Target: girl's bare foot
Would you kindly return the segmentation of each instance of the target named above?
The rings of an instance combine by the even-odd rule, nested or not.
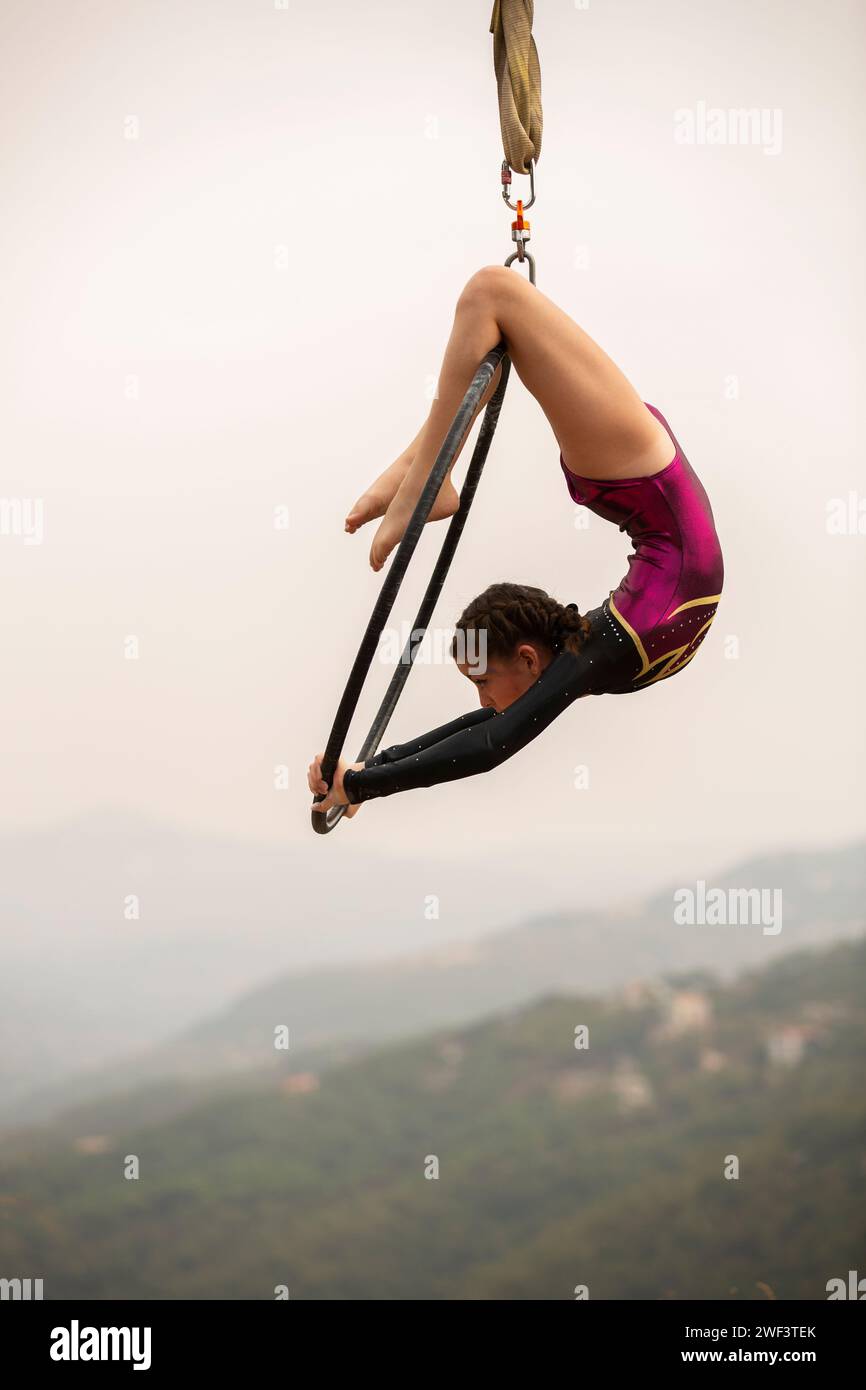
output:
[[[381,569],[390,554],[402,539],[420,496],[420,491],[410,490],[404,482],[397,491],[385,514],[372,543],[370,554],[370,565],[376,573]],[[460,498],[448,476],[441,487],[427,520],[432,521],[451,517],[458,510]]]
[[[397,492],[411,464],[414,454],[407,451],[383,472],[353,506],[345,519],[345,531],[352,535],[357,529],[371,520],[384,515]]]

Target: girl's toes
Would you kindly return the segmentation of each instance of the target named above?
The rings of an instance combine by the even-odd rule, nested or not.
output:
[[[365,524],[378,515],[382,515],[382,509],[378,506],[375,498],[369,493],[365,493],[354,505],[346,516],[345,530],[352,532]]]
[[[372,544],[370,554],[370,562],[373,569],[378,572],[384,564],[393,548],[394,543],[391,529],[387,522],[383,522],[377,532]]]

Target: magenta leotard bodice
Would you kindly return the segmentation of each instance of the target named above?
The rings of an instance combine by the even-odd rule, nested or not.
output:
[[[661,413],[650,405],[646,405],[669,433],[675,453],[669,464],[654,476],[601,481],[575,475],[560,461],[572,499],[626,532],[634,543],[627,572],[605,606],[634,645],[638,660],[630,688],[637,688],[674,674],[692,659],[715,614],[722,589],[724,570],[721,549],[708,496]]]

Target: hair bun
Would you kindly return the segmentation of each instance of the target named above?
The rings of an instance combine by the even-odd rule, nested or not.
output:
[[[587,638],[591,630],[591,625],[588,619],[579,613],[578,605],[574,602],[569,602],[561,608],[560,612],[555,617],[551,626],[551,639],[554,650],[560,650],[568,638],[578,636],[582,641]]]

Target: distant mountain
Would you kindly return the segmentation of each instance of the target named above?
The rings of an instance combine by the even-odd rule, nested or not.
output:
[[[557,990],[597,992],[617,988],[632,980],[657,978],[671,972],[711,970],[723,979],[778,958],[803,945],[860,936],[866,929],[866,855],[862,844],[839,850],[755,857],[716,877],[706,889],[781,889],[781,931],[767,935],[759,923],[681,926],[674,919],[674,893],[689,884],[674,885],[633,911],[544,916],[473,942],[464,942],[368,966],[355,965],[282,975],[160,1047],[122,1058],[116,1065],[65,1079],[61,1085],[41,1087],[0,1107],[0,1124],[6,1128],[47,1118],[72,1104],[90,1104],[133,1087],[170,1085],[173,1108],[185,1094],[194,1102],[201,1082],[235,1073],[266,1074],[284,1069],[287,1054],[274,1050],[274,1029],[283,1024],[289,1031],[291,1064],[322,1069],[388,1041],[478,1020],[524,1004]]]
[[[285,1285],[292,1299],[573,1299],[582,1287],[592,1299],[826,1299],[828,1281],[862,1268],[866,1220],[862,1192],[866,1150],[866,1097],[861,1079],[866,1029],[866,940],[779,957],[773,965],[723,985],[696,971],[661,983],[633,983],[606,1000],[561,993],[477,1025],[451,1028],[320,1073],[289,1068],[265,1082],[211,1095],[183,1113],[148,1123],[149,1096],[127,1097],[98,1133],[60,1125],[6,1139],[0,1147],[1,1277],[40,1277],[48,1299],[270,1299]],[[139,1176],[124,1177],[134,1156]]]
[[[0,834],[0,1123],[14,1111],[17,1100],[36,1087],[54,1086],[57,1095],[75,1073],[105,1065],[164,1041],[273,976],[391,955],[442,940],[443,924],[424,915],[424,898],[430,879],[427,858],[403,859],[356,848],[349,833],[335,843],[309,834],[308,846],[266,844],[166,825],[130,811],[96,812],[43,829]],[[514,919],[521,890],[536,898],[533,881],[518,864],[503,867],[495,884],[481,884],[474,864],[451,862],[445,853],[437,855],[436,884],[452,937],[480,933]]]

